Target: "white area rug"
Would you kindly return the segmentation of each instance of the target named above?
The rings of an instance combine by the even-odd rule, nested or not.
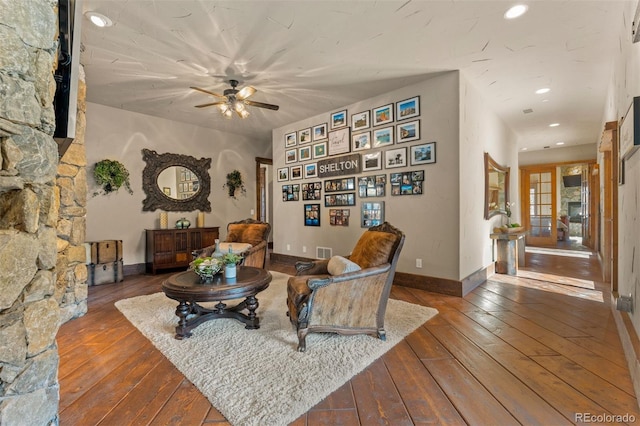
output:
[[[312,333],[307,336],[306,353],[297,352],[297,336],[286,314],[286,283],[288,275],[272,271],[273,280],[269,288],[257,295],[260,306],[257,311],[262,328],[248,331],[241,322],[233,319],[216,319],[204,323],[194,329],[192,337],[178,341],[174,337],[178,319],[175,314],[177,302],[160,293],[120,300],[115,305],[208,399],[233,425],[286,425],[306,412],[425,322],[437,314],[437,310],[397,300],[389,300],[385,319],[386,341],[369,336],[341,336],[330,333]],[[209,307],[213,304],[202,303]]]

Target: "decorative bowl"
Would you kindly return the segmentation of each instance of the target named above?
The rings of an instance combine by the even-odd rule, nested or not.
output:
[[[210,257],[205,257],[203,258],[198,258],[191,262],[190,269],[194,271],[200,278],[202,282],[212,282],[213,278],[216,274],[220,273],[223,265],[221,261],[218,259]]]

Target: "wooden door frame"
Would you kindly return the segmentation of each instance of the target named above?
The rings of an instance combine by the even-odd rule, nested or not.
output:
[[[598,170],[597,160],[592,160],[579,160],[529,165],[519,167],[520,193],[520,207],[524,225],[528,227],[528,223],[524,224],[525,211],[525,194],[528,195],[528,190],[524,186],[524,170],[548,167],[556,167],[580,164],[587,165],[590,170]],[[589,197],[590,209],[593,215],[589,225],[591,236],[595,235],[599,242],[600,236],[598,232],[600,220],[599,212],[600,188],[600,184],[594,185],[592,183]],[[594,250],[599,249],[592,239],[590,248]],[[617,246],[616,248],[616,256],[617,254]]]
[[[260,190],[260,170],[263,165],[268,165],[273,166],[273,160],[269,158],[255,157],[256,165],[256,212],[255,219],[262,217],[261,191]]]
[[[547,238],[543,237],[532,237],[529,235],[526,236],[526,244],[536,244],[531,242],[531,238],[547,239],[554,244],[557,242],[557,228],[553,219],[557,216],[557,194],[556,183],[557,179],[556,166],[551,164],[544,165],[524,166],[520,167],[520,207],[522,223],[525,229],[530,230],[531,228],[529,213],[529,188],[525,183],[529,180],[525,177],[532,173],[540,173],[551,172],[552,176],[552,209],[550,222],[551,230],[551,236]]]
[[[618,121],[605,122],[604,130],[598,150],[603,154],[602,186],[604,190],[602,202],[602,222],[603,226],[602,233],[602,244],[599,252],[602,267],[603,281],[610,282],[612,293],[616,294],[618,289],[618,206],[619,160],[618,156],[619,148]]]

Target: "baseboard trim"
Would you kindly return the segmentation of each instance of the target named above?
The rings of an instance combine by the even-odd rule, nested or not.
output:
[[[640,341],[635,330],[630,317],[626,312],[621,312],[616,309],[616,302],[614,294],[611,297],[611,308],[616,325],[621,341],[629,369],[631,378],[638,403],[640,406]]]
[[[137,264],[125,265],[123,267],[123,274],[124,276],[135,275],[145,274],[146,269],[145,264],[146,263],[139,263],[141,264]]]
[[[460,281],[442,278],[400,272],[396,272],[394,280],[394,285],[413,288],[443,294],[460,297],[464,296],[481,284],[486,281],[487,277],[491,276],[494,272],[492,263],[489,267],[483,268]],[[270,262],[279,263],[290,265],[294,265],[298,261],[310,261],[314,259],[271,252],[270,257]]]

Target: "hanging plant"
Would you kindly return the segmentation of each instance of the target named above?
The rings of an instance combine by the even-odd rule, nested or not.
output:
[[[225,176],[227,180],[223,187],[227,189],[229,196],[235,198],[235,190],[240,189],[244,195],[246,193],[246,189],[244,186],[241,174],[239,170],[234,170]]]
[[[129,172],[123,164],[115,160],[111,160],[105,159],[95,164],[94,169],[94,176],[96,181],[102,188],[102,192],[106,194],[113,192],[117,192],[121,186],[124,186],[129,193],[133,195],[129,180]],[[98,195],[99,193],[93,194]]]

